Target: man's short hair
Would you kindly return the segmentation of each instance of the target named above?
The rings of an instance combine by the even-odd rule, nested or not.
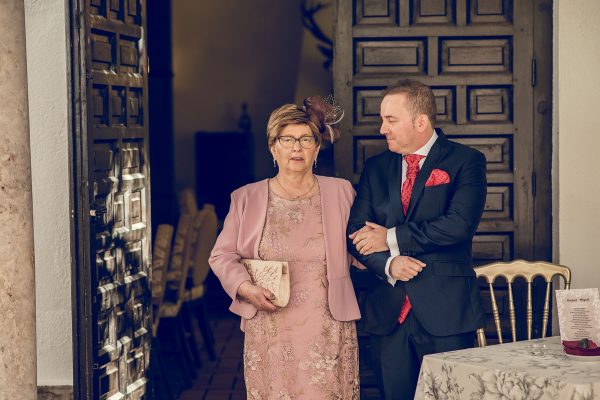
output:
[[[436,107],[435,98],[431,89],[429,86],[417,80],[411,79],[402,79],[394,84],[389,86],[383,93],[383,97],[395,94],[406,94],[407,105],[413,116],[413,120],[422,114],[426,115],[429,118],[432,128],[435,128],[437,110]]]

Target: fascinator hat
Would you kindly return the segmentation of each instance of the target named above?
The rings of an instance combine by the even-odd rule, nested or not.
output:
[[[333,96],[331,94],[325,97],[315,96],[306,97],[303,102],[303,109],[308,114],[311,121],[315,124],[323,138],[333,144],[340,136],[339,128],[335,125],[341,121],[344,115],[344,111],[340,106],[335,104]]]

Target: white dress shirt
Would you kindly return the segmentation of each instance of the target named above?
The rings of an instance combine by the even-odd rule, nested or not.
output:
[[[390,250],[391,254],[386,263],[385,272],[389,284],[394,286],[397,280],[391,277],[389,270],[392,260],[396,257],[400,255],[400,250],[397,242],[396,231],[396,227],[388,228],[387,235],[387,243]],[[426,156],[419,161],[419,166],[421,169],[430,151],[438,136],[435,130],[434,130],[431,138],[425,145],[413,153],[414,154]],[[402,175],[401,186],[397,189],[400,191],[406,180],[407,170],[407,162],[403,156],[402,163]]]

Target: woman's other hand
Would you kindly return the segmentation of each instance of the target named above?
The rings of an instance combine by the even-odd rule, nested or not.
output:
[[[387,243],[387,228],[371,222],[366,221],[365,226],[348,236],[353,242],[357,251],[363,255],[369,255],[375,253],[389,250]]]
[[[252,284],[251,281],[245,281],[239,286],[237,296],[255,306],[258,310],[263,311],[268,311],[272,312],[278,309],[270,300],[274,299],[274,295],[268,290],[259,286]]]

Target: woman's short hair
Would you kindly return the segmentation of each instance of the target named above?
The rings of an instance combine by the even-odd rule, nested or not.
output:
[[[317,146],[321,144],[322,137],[317,126],[312,122],[309,114],[303,108],[293,104],[286,104],[272,111],[267,124],[267,135],[269,147],[273,146],[281,132],[287,125],[307,125],[311,131],[316,140]]]
[[[422,82],[412,79],[403,79],[388,87],[383,93],[383,97],[395,94],[406,94],[407,105],[413,117],[413,120],[420,115],[423,114],[428,117],[433,129],[435,127],[437,110],[436,108],[435,97],[430,87]]]

